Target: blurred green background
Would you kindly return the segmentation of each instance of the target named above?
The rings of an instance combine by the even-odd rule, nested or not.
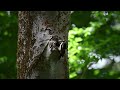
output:
[[[18,23],[17,12],[11,11],[12,12],[6,11],[0,11],[0,79],[12,79],[16,78],[16,60],[17,44],[17,39]]]
[[[69,69],[70,75],[69,73],[70,79],[119,79],[120,77],[120,11],[73,11],[71,15],[71,26],[69,31],[68,44]],[[16,79],[16,71],[17,73],[16,66],[16,62],[17,42],[18,20],[17,11],[0,11],[0,79]]]

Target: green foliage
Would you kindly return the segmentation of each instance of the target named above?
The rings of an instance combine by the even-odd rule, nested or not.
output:
[[[94,79],[99,78],[107,78],[105,79],[112,78],[119,78],[120,73],[114,69],[112,69],[117,66],[115,65],[114,65],[116,62],[114,60],[110,59],[110,56],[119,56],[120,54],[120,28],[119,30],[120,15],[119,17],[120,12],[116,11],[112,12],[114,11],[105,12],[107,11],[91,11],[87,14],[86,12],[76,12],[71,16],[75,18],[70,19],[74,21],[71,23],[76,25],[70,30],[69,31],[69,39],[68,37],[69,42],[68,50],[69,63],[70,77],[71,79],[94,78]],[[107,64],[104,68],[90,69],[89,71],[88,67],[90,66],[90,62],[94,63],[101,62],[98,60],[103,60],[104,58],[106,62],[109,58],[110,63],[111,62],[107,67]],[[84,26],[83,24],[83,26],[77,23],[83,23],[81,21],[86,21],[87,18],[86,27],[85,24],[85,22],[83,22]],[[89,19],[85,16],[90,16],[90,19]],[[117,65],[118,68],[120,66],[118,65]],[[82,14],[77,14],[80,13]],[[76,17],[74,16],[78,16]]]
[[[15,12],[11,12],[10,15],[5,11],[0,11],[0,79],[11,79],[16,78],[16,58],[17,42],[17,33],[18,29],[17,20],[17,13]]]

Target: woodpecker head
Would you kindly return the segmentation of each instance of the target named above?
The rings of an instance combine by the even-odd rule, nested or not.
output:
[[[60,52],[61,57],[63,57],[65,53],[65,49],[67,48],[65,41],[61,41],[60,40],[58,49]]]
[[[67,49],[67,46],[65,41],[61,40],[59,40],[57,36],[53,36],[51,39],[52,44],[53,48],[52,51],[53,49],[56,50],[57,49],[60,53],[60,57],[63,57],[65,53],[65,49]]]

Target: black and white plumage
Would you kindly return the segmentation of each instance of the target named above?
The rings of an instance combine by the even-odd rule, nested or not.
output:
[[[58,39],[58,37],[57,36],[53,36],[50,41],[51,43],[52,41],[52,46],[53,48],[58,50],[60,54],[60,57],[63,57],[65,53],[65,49],[67,48],[66,42],[63,40]],[[54,44],[53,45],[53,43],[54,43]]]
[[[63,57],[65,53],[66,45],[67,44],[63,41],[62,41],[59,46],[58,49],[60,52],[60,56]]]

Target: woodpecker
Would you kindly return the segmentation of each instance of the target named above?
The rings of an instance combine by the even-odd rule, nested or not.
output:
[[[58,49],[60,52],[60,57],[63,57],[64,56],[66,47],[67,47],[65,42],[64,41],[60,41],[62,42],[58,42],[60,43]]]
[[[53,47],[59,50],[60,56],[61,57],[63,57],[65,53],[65,49],[67,48],[66,42],[63,40],[59,40],[57,36],[53,36],[51,40],[54,44]]]

